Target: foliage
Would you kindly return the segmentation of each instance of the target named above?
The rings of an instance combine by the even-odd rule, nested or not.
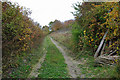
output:
[[[115,74],[117,74],[113,76],[118,79],[115,80],[119,80],[120,78],[120,59],[118,60],[117,61],[117,66],[115,68]]]
[[[83,2],[82,5],[80,3],[76,3],[73,7],[75,8],[76,12],[73,12],[74,15],[76,19],[77,24],[78,22],[77,26],[76,23],[74,24],[73,29],[73,36],[76,36],[75,41],[76,42],[80,41],[79,42],[78,44],[77,42],[77,46],[79,46],[79,48],[83,48],[85,49],[89,48],[93,48],[93,52],[96,51],[97,48],[102,38],[107,30],[108,30],[108,34],[106,38],[107,45],[107,49],[118,50],[117,53],[118,53],[120,46],[120,28],[118,26],[119,19],[118,14],[119,4],[118,2],[106,3],[108,2],[104,3],[91,3]],[[113,44],[108,44],[109,42],[110,40],[112,43]]]
[[[31,50],[31,48],[33,48],[37,47],[38,44],[41,43],[43,37],[43,33],[39,26],[35,24],[34,24],[33,20],[27,16],[31,14],[31,10],[30,12],[29,10],[19,6],[20,5],[14,4],[13,4],[10,2],[2,2],[2,45],[3,61],[3,71],[9,69],[7,68],[12,68],[11,64],[15,65],[13,64],[15,63],[14,58],[18,55],[22,55],[23,52],[28,51],[30,52]],[[28,55],[27,53],[26,55]]]
[[[44,33],[46,36],[50,31],[49,32],[49,27],[45,25],[45,27],[44,25],[42,29]]]
[[[79,67],[81,71],[82,72],[80,73],[85,75],[85,78],[113,78],[115,73],[114,72],[114,67],[112,66],[106,66],[108,65],[102,66],[103,65],[99,66],[96,67],[94,62],[94,58],[92,56],[86,55],[81,56],[79,57],[82,62],[83,63],[79,64]]]
[[[61,33],[59,32],[54,32],[50,34],[51,37],[58,42],[63,45],[72,50],[73,48],[72,49],[73,43],[72,39],[71,35],[72,37],[71,31],[69,31],[65,32],[67,31]],[[59,36],[58,37],[58,35],[59,35]]]
[[[2,77],[4,78],[8,77],[6,78],[27,78],[35,64],[38,63],[39,59],[43,56],[43,47],[40,47],[43,45],[39,45],[37,49],[36,47],[34,50],[34,47],[31,51],[31,53],[27,54],[29,53],[25,52],[21,53],[24,55],[20,55],[15,58],[14,57],[15,64],[11,63],[13,64],[10,64],[12,68],[9,69],[7,74],[5,74],[6,69],[5,71],[4,69],[4,73]],[[25,55],[26,53],[27,55],[28,56]]]
[[[60,20],[55,20],[54,22],[50,23],[51,25],[52,30],[55,31],[60,29],[64,27],[63,26],[62,22],[58,21]]]
[[[74,46],[73,47],[75,52],[79,52],[78,51],[81,46],[82,48],[84,43],[81,41],[80,40],[80,37],[82,41],[84,38],[83,30],[81,26],[80,27],[76,21],[72,26],[73,27],[72,30],[72,37],[74,44]],[[79,43],[79,41],[80,41],[82,43]],[[81,50],[82,50],[82,49],[81,48]]]
[[[73,24],[74,20],[67,20],[63,23],[64,27],[67,27],[65,28],[71,27],[71,24]]]

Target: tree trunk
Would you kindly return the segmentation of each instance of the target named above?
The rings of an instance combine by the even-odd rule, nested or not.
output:
[[[101,51],[103,47],[106,35],[107,35],[108,31],[106,31],[105,35],[104,33],[103,39],[102,39],[98,48],[94,56],[94,58],[96,58],[101,55]]]
[[[116,63],[117,63],[118,60],[120,60],[120,56],[99,56],[99,57],[95,59],[95,63],[103,64],[112,65]]]

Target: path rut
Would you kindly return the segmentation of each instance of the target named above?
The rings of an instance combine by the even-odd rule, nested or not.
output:
[[[42,68],[41,67],[41,64],[44,62],[46,54],[46,52],[44,52],[44,56],[43,54],[42,59],[41,57],[36,65],[35,64],[31,72],[28,77],[29,78],[38,77],[39,74],[38,69]]]
[[[80,72],[80,69],[77,67],[79,63],[80,62],[78,62],[74,60],[69,56],[68,56],[66,51],[60,46],[59,47],[60,44],[51,38],[50,37],[51,40],[56,46],[62,54],[64,56],[65,62],[67,65],[67,67],[69,71],[69,75],[71,75],[71,78],[78,78],[76,77],[84,78],[84,74],[83,76]],[[59,44],[59,45],[58,46],[58,44]]]

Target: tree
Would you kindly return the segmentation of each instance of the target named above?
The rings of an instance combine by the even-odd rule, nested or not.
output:
[[[70,24],[74,23],[74,20],[68,20],[63,23],[64,27],[69,27],[70,25]]]
[[[58,20],[56,20],[52,23],[51,27],[53,31],[59,30],[59,29],[63,27],[63,23]]]
[[[49,24],[49,31],[52,31],[52,24],[55,22],[52,21],[50,22],[49,22],[48,26]]]
[[[47,35],[50,31],[49,32],[49,27],[45,25],[46,26],[43,26],[42,30],[45,32],[43,33]]]

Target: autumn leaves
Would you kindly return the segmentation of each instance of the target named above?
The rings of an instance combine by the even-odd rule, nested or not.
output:
[[[115,2],[109,3],[110,2],[102,3],[99,2],[98,4],[97,2],[89,3],[84,2],[84,3],[81,4],[83,5],[77,4],[75,4],[74,7],[76,11],[76,12],[72,13],[75,15],[77,24],[78,25],[74,24],[73,27],[73,35],[77,37],[78,37],[79,41],[78,41],[80,45],[84,45],[82,46],[76,45],[82,48],[85,44],[87,49],[87,47],[89,48],[93,48],[93,50],[94,52],[97,48],[100,42],[100,41],[107,30],[108,30],[108,34],[106,38],[107,43],[108,41],[112,41],[112,44],[108,44],[112,46],[112,48],[120,50],[118,49],[120,46],[119,47],[120,43],[120,37],[119,39],[120,33],[120,28],[118,26],[119,19],[118,16],[119,7],[119,3]],[[75,31],[79,32],[79,36],[75,35],[74,34]],[[109,49],[109,46],[105,46],[108,47]],[[84,42],[83,43],[83,44],[80,43]],[[116,45],[113,44],[117,43],[116,44]],[[82,16],[79,16],[80,15]],[[82,40],[83,39],[85,40]]]
[[[16,4],[14,5],[10,2],[3,2],[2,5],[2,14],[3,12],[2,19],[2,26],[3,30],[2,28],[3,32],[2,34],[3,38],[3,45],[8,44],[5,46],[3,46],[3,50],[4,48],[3,52],[4,54],[8,53],[11,54],[11,52],[10,48],[11,48],[13,52],[15,50],[14,54],[18,53],[22,51],[26,51],[31,48],[32,48],[34,44],[35,47],[35,45],[40,43],[40,39],[43,37],[43,33],[42,31],[36,23],[35,22],[34,23],[32,19],[28,17],[29,16],[23,13],[29,13],[29,10],[21,8],[22,7],[18,7],[20,6]]]

